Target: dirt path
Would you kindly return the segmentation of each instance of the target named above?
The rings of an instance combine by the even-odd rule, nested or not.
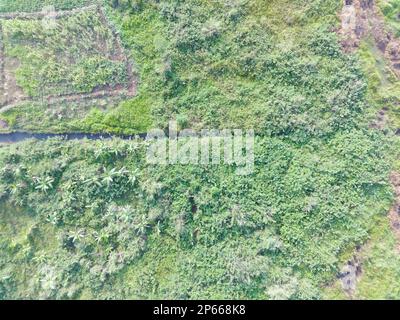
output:
[[[400,173],[396,172],[392,173],[390,180],[394,188],[396,198],[394,206],[392,208],[389,213],[389,217],[392,229],[397,239],[397,250],[399,254],[400,252]]]

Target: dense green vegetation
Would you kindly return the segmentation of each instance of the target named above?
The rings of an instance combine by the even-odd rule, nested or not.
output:
[[[2,21],[5,55],[19,60],[21,64],[16,73],[17,83],[29,97],[33,97],[85,92],[90,92],[97,87],[108,85],[125,84],[127,80],[126,67],[124,61],[113,60],[113,54],[118,53],[113,34],[102,22],[98,14],[94,11],[86,11],[73,16],[57,20],[56,28],[44,29],[41,20],[6,20]]]
[[[176,0],[170,1],[107,1],[106,12],[119,31],[123,42],[135,62],[139,78],[138,96],[127,101],[92,101],[84,105],[67,103],[54,109],[39,102],[25,104],[2,114],[12,129],[133,133],[146,131],[151,125],[165,128],[170,119],[176,119],[181,128],[254,128],[257,133],[255,171],[249,176],[236,176],[234,166],[151,166],[144,161],[148,142],[117,140],[68,142],[59,140],[31,141],[0,147],[0,299],[21,298],[171,298],[312,299],[342,296],[340,290],[332,285],[348,254],[370,239],[394,246],[383,219],[394,198],[387,178],[396,156],[393,136],[369,127],[370,117],[386,99],[381,95],[383,74],[368,44],[356,55],[343,54],[334,32],[340,0],[240,0],[234,1]],[[379,282],[373,269],[386,258],[391,259],[383,286],[398,275],[398,260],[389,245],[382,252],[376,244],[367,253],[369,266],[358,296],[399,298],[399,290],[378,289],[369,294],[369,285]],[[93,56],[93,40],[88,45],[88,55],[78,56],[83,61],[65,68],[79,68],[79,72],[67,72],[60,77],[86,74],[77,81],[70,79],[76,90],[89,90],[100,83],[108,83],[113,69]],[[40,32],[28,31],[22,25],[31,22],[14,20],[7,23],[8,38],[23,37],[27,41]],[[104,33],[95,16],[83,18],[71,17],[66,25],[83,31],[89,19]],[[58,44],[44,41],[37,51],[56,52]],[[21,71],[35,66],[25,60],[18,76],[22,85],[28,74]],[[13,54],[23,62],[24,55],[14,48]],[[49,72],[47,82],[54,84],[57,77]],[[75,32],[78,39],[88,32]],[[26,81],[25,90],[36,82]],[[45,90],[58,90],[57,84]],[[61,0],[60,5],[75,3]]]
[[[53,6],[57,10],[64,10],[73,9],[78,7],[82,7],[89,4],[98,2],[95,0],[56,0],[58,1],[50,0],[2,0],[0,3],[0,13],[17,12],[32,12],[41,11],[44,7],[49,6]]]
[[[336,21],[337,1],[320,2],[288,1],[281,3],[271,2],[266,6],[262,1],[210,2],[149,2],[119,11],[109,10],[109,14],[120,30],[124,43],[130,48],[140,74],[139,96],[147,101],[153,115],[153,124],[163,128],[172,117],[192,127],[231,127],[254,128],[261,134],[283,135],[301,141],[311,136],[322,136],[331,134],[338,129],[350,128],[360,120],[360,110],[366,107],[362,98],[366,88],[361,79],[361,72],[353,58],[342,54],[334,36],[329,29]],[[40,115],[21,113],[20,118],[30,117],[23,122],[29,122],[32,117],[40,117]],[[327,14],[319,18],[317,13],[321,9]],[[110,126],[109,131],[117,130]]]
[[[375,299],[379,300],[386,299],[399,299],[400,293],[400,256],[397,248],[397,243],[387,217],[378,217],[374,220],[375,225],[372,229],[370,239],[359,254],[359,257],[362,261],[363,272],[357,284],[357,288],[352,299]],[[340,283],[338,282],[326,290],[324,299],[345,299],[349,297],[343,291]]]
[[[257,142],[255,174],[245,177],[238,177],[232,167],[148,166],[144,160],[145,143],[120,141],[98,142],[28,142],[2,148],[0,159],[2,170],[0,175],[4,215],[19,208],[15,223],[6,219],[1,221],[1,285],[3,298],[39,297],[72,298],[84,297],[121,298],[279,298],[316,298],[320,296],[319,286],[329,281],[340,268],[338,254],[364,240],[371,225],[371,217],[386,210],[391,193],[385,181],[389,166],[384,159],[385,147],[380,134],[353,131],[337,135],[326,145],[317,141],[300,148],[277,139],[261,139]]]
[[[40,132],[110,132],[132,134],[145,132],[151,125],[151,117],[148,108],[148,103],[143,99],[132,99],[121,102],[121,97],[112,97],[108,98],[90,100],[84,103],[82,101],[72,102],[63,102],[56,106],[49,106],[38,101],[34,103],[29,102],[25,103],[21,103],[18,107],[3,113],[0,119],[5,119],[13,130]]]
[[[399,16],[400,10],[400,1],[398,0],[380,0],[378,3],[385,17],[389,27],[394,31],[396,36],[400,36],[400,14]]]
[[[177,117],[192,127],[252,127],[262,134],[285,135],[300,140],[310,136],[322,136],[353,125],[364,106],[362,99],[366,89],[353,58],[342,54],[333,34],[329,32],[329,27],[335,20],[337,1],[323,2],[327,15],[318,23],[307,23],[316,19],[316,11],[321,5],[317,3],[311,5],[304,1],[271,2],[267,5],[257,1],[215,2],[188,1],[184,4],[177,2],[144,5],[121,20],[123,39],[134,47],[134,58],[140,68],[150,67],[143,81],[152,80],[150,90],[164,99],[152,105],[156,124],[162,127],[170,117]],[[293,12],[293,17],[285,17],[288,12]],[[149,34],[154,36],[149,42]]]

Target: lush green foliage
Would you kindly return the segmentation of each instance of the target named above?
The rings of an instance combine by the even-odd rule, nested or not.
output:
[[[400,36],[400,18],[399,14],[400,6],[400,1],[398,0],[380,0],[379,5],[385,17],[388,24],[392,29],[395,32],[396,36]]]
[[[127,101],[92,102],[83,107],[67,104],[52,114],[41,103],[25,105],[2,114],[14,128],[58,131],[62,128],[89,131],[112,131],[122,133],[145,131],[152,123],[164,128],[170,118],[177,118],[181,128],[227,127],[253,128],[257,131],[255,172],[248,176],[236,176],[234,166],[150,166],[145,161],[146,142],[135,141],[33,141],[1,147],[0,152],[0,281],[0,298],[209,298],[310,299],[323,297],[323,287],[332,282],[342,265],[342,254],[365,242],[379,215],[387,212],[392,196],[387,179],[392,164],[390,138],[367,127],[370,92],[379,90],[363,74],[372,63],[358,64],[357,56],[343,55],[333,32],[339,2],[335,0],[213,1],[198,0],[176,1],[110,1],[106,12],[119,30],[125,46],[130,50],[140,76],[138,97]],[[100,66],[90,53],[78,64],[79,70],[96,69],[86,80],[76,82],[82,91],[96,79],[109,78]],[[362,52],[363,61],[373,61],[367,50]],[[373,252],[370,261],[382,260]],[[47,50],[56,44],[48,43],[42,46]],[[75,20],[70,26],[76,29],[80,22]]]
[[[147,101],[142,98],[138,98],[123,102],[115,109],[107,113],[101,111],[97,108],[92,109],[83,121],[75,121],[74,125],[78,128],[83,128],[83,131],[88,132],[111,132],[122,134],[132,134],[145,132],[150,128],[152,123],[150,114],[149,113],[149,105]]]
[[[132,49],[132,54],[140,75],[139,97],[147,102],[153,113],[153,123],[159,127],[165,127],[170,118],[184,119],[189,127],[231,127],[254,128],[260,134],[286,136],[301,142],[312,136],[323,136],[331,134],[340,129],[348,129],[361,120],[360,111],[366,107],[363,99],[366,89],[360,70],[353,58],[342,54],[335,37],[330,31],[333,24],[338,6],[337,1],[271,1],[266,5],[261,1],[191,1],[183,2],[148,1],[139,5],[122,6],[121,12],[109,9],[108,14],[119,30],[126,46]],[[324,10],[325,15],[320,17],[317,10]],[[20,117],[27,117],[21,111]]]
[[[16,73],[17,84],[22,87],[25,93],[32,97],[84,92],[90,92],[97,87],[127,83],[126,64],[122,61],[114,60],[113,56],[117,51],[114,37],[109,28],[101,22],[99,15],[91,11],[87,11],[57,21],[57,28],[44,29],[41,20],[2,20],[6,56],[18,58],[21,64]]]
[[[362,247],[361,251],[357,253],[358,259],[362,260],[362,273],[358,280],[356,290],[353,294],[352,298],[359,299],[367,299],[380,300],[385,299],[398,300],[400,296],[400,257],[398,252],[396,239],[387,216],[374,218],[374,226],[371,232],[369,241]],[[343,291],[339,280],[326,289],[324,299],[347,299],[349,298]]]
[[[72,9],[90,4],[96,2],[96,0],[55,0],[57,1],[51,0],[2,0],[0,3],[0,13],[4,12],[8,13],[9,12],[32,12],[41,11],[44,7],[49,6],[53,6],[57,10],[65,10]]]
[[[85,102],[80,101],[74,102],[67,101],[50,107],[44,103],[38,102],[33,102],[21,103],[18,107],[3,113],[0,118],[6,120],[13,130],[22,131],[66,133],[64,132],[108,132],[132,134],[146,132],[151,126],[151,116],[149,110],[149,104],[141,98],[122,101],[123,97],[110,97],[105,98],[89,100]]]
[[[163,95],[163,102],[153,107],[156,123],[163,127],[170,117],[185,117],[190,127],[252,127],[262,134],[267,134],[288,136],[301,141],[311,136],[321,136],[350,127],[358,120],[357,116],[365,106],[362,99],[366,88],[361,78],[361,72],[351,57],[342,54],[334,36],[329,31],[336,8],[335,1],[325,5],[327,17],[319,23],[308,24],[314,17],[314,11],[319,4],[308,5],[303,1],[291,1],[284,4],[272,1],[264,9],[260,9],[261,3],[254,1],[218,2],[188,1],[183,2],[164,2],[150,4],[121,21],[124,37],[139,49],[137,55],[149,54],[139,46],[137,31],[145,28],[152,29],[155,23],[141,25],[144,17],[155,16],[162,21],[165,31],[154,36],[152,56],[153,67],[159,75],[152,89]],[[284,20],[275,24],[273,18]],[[287,17],[288,12],[293,12],[293,17]]]
[[[370,219],[381,206],[385,205],[391,194],[385,180],[389,167],[382,158],[386,150],[381,135],[354,131],[346,134],[339,134],[326,145],[317,141],[300,148],[276,139],[258,139],[256,146],[256,171],[248,177],[237,176],[233,167],[222,166],[213,168],[180,166],[154,167],[146,164],[144,158],[146,143],[117,141],[101,142],[28,142],[2,148],[0,156],[1,172],[1,197],[4,208],[20,208],[15,227],[10,229],[8,219],[2,220],[1,261],[3,299],[39,296],[43,298],[76,298],[86,294],[94,297],[125,298],[151,297],[190,298],[315,298],[319,296],[318,286],[329,280],[340,267],[338,253],[364,240],[370,225]],[[124,279],[138,277],[126,287]],[[20,271],[22,267],[30,274],[27,279]],[[160,257],[154,260],[147,257],[156,255],[161,248]],[[49,239],[39,241],[43,235]]]

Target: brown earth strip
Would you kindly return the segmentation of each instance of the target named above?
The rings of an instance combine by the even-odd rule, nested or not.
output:
[[[394,206],[392,208],[389,213],[389,217],[392,229],[397,239],[397,245],[396,249],[400,254],[400,173],[396,172],[395,172],[391,174],[390,180],[394,188],[394,190],[396,198]]]

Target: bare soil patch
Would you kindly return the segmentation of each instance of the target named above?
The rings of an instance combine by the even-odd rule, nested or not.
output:
[[[360,249],[359,247],[356,252],[352,259],[348,260],[347,264],[343,267],[338,277],[340,280],[344,291],[349,297],[353,296],[356,290],[357,286],[357,280],[361,277],[362,273],[362,263],[358,257]]]
[[[7,104],[10,102],[16,103],[22,101],[27,98],[23,91],[21,87],[18,86],[15,74],[20,65],[19,59],[14,58],[4,57],[4,82],[3,86],[4,94],[4,103]]]
[[[340,15],[341,21],[341,27],[338,33],[341,36],[343,49],[347,52],[351,52],[355,50],[359,47],[361,40],[368,37],[373,39],[380,51],[390,63],[391,67],[397,76],[400,77],[400,40],[395,37],[386,27],[384,22],[384,18],[381,13],[374,0],[344,0],[344,4]]]
[[[5,121],[0,119],[0,129],[7,129],[8,127],[8,123]]]

